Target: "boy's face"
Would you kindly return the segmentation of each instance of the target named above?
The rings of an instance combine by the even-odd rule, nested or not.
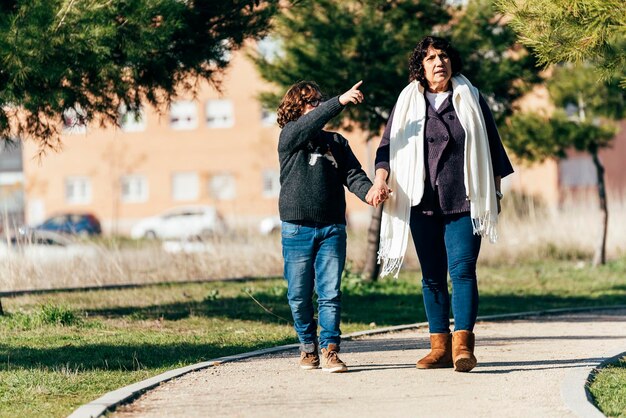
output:
[[[312,110],[316,108],[321,103],[322,97],[320,93],[321,92],[315,92],[315,95],[311,98],[306,101],[304,109],[303,114],[304,115],[308,113]]]

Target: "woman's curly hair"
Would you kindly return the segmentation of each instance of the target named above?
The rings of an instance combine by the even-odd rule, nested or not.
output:
[[[315,81],[301,81],[293,85],[292,85],[282,99],[277,110],[277,120],[278,124],[282,129],[288,122],[296,120],[303,114],[306,103],[309,101],[322,96],[321,90]]]
[[[443,51],[447,54],[451,61],[452,76],[458,75],[462,70],[462,61],[459,52],[453,47],[449,41],[443,38],[432,36],[425,36],[415,47],[409,60],[409,82],[416,80],[423,85],[427,85],[424,72],[423,61],[426,56],[428,50],[431,45],[434,49]]]

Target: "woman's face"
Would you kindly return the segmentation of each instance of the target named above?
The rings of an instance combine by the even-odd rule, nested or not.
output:
[[[449,90],[449,84],[452,74],[451,61],[446,52],[436,49],[430,46],[423,61],[424,75],[428,83],[428,90],[435,92],[444,92]]]

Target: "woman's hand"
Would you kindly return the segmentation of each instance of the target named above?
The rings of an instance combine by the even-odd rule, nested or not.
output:
[[[341,105],[345,106],[349,103],[358,104],[363,102],[364,98],[363,93],[359,89],[363,82],[362,80],[355,84],[352,88],[344,93],[339,97],[339,101]]]
[[[383,202],[387,200],[392,191],[387,185],[386,180],[388,173],[384,169],[379,169],[376,173],[376,177],[374,181],[373,185],[368,192],[366,196],[366,202],[372,206],[376,207]]]

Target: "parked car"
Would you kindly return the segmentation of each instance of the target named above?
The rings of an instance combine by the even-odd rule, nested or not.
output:
[[[211,206],[198,206],[179,207],[169,210],[159,215],[143,219],[133,226],[131,230],[131,237],[135,238],[184,239],[191,237],[203,237],[215,234],[220,234],[226,231],[226,224],[215,208]]]
[[[92,213],[64,213],[50,217],[41,224],[34,227],[35,230],[50,231],[67,234],[88,235],[100,235],[102,231],[100,222]]]
[[[24,229],[23,227],[21,231],[7,238],[0,239],[0,259],[12,258],[23,258],[32,261],[42,262],[61,261],[65,262],[75,258],[85,258],[94,257],[98,254],[95,246],[74,240],[71,236],[61,234],[51,231],[32,229]]]

